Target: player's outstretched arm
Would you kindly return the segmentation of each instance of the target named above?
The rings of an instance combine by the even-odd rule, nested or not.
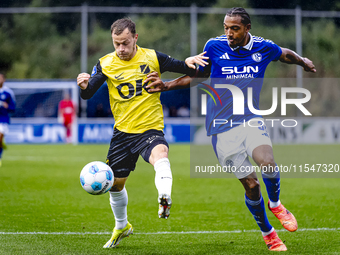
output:
[[[203,56],[207,53],[205,52],[203,52],[198,55],[186,58],[185,62],[187,66],[193,69],[197,69],[196,68],[195,64],[197,64],[203,67],[210,64],[205,60],[207,60],[210,58],[206,56]]]
[[[210,67],[204,72],[199,71],[195,64],[200,65],[204,67],[209,66],[210,63],[207,61],[209,57],[203,55],[207,52],[203,52],[198,55],[189,57],[185,60],[185,63],[189,68],[196,69],[195,74],[191,76],[187,75],[178,78],[167,82],[163,82],[160,78],[158,73],[154,72],[147,75],[147,79],[144,82],[144,84],[149,84],[145,87],[149,93],[160,92],[171,90],[183,89],[188,88],[196,85],[210,76]]]
[[[315,67],[312,61],[307,58],[302,57],[298,55],[298,54],[291,50],[286,48],[280,48],[282,49],[282,53],[280,57],[280,61],[289,64],[296,64],[302,66],[306,72],[311,72],[315,73],[316,71]]]
[[[191,87],[189,86],[194,86],[208,78],[210,74],[208,75],[202,73],[197,70],[196,75],[194,76],[190,76],[186,75],[173,80],[167,82],[163,82],[160,78],[157,72],[153,72],[147,75],[147,79],[144,81],[144,85],[150,82],[145,88],[149,93],[158,92],[162,92],[172,90],[183,89]]]
[[[90,74],[86,73],[80,73],[77,77],[77,85],[83,90],[85,90],[87,88],[90,77]]]
[[[189,76],[183,76],[171,81],[167,82],[163,82],[159,76],[158,72],[153,72],[149,74],[148,73],[147,78],[144,82],[144,84],[148,84],[145,88],[149,93],[160,92],[169,91],[167,90],[181,89],[188,88],[193,78]]]

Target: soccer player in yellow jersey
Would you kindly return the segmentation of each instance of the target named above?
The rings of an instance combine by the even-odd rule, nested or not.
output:
[[[112,169],[114,173],[114,184],[110,192],[110,202],[115,219],[115,225],[111,239],[103,247],[108,248],[117,246],[120,240],[133,232],[132,226],[127,220],[127,210],[128,198],[125,183],[130,173],[134,170],[139,154],[147,162],[153,165],[155,170],[155,184],[158,191],[159,218],[169,218],[171,202],[172,175],[168,158],[168,144],[162,131],[164,127],[162,106],[160,100],[160,93],[148,93],[146,85],[154,79],[152,73],[156,72],[160,74],[166,71],[175,72],[193,76],[196,71],[188,67],[184,61],[177,60],[157,51],[140,47],[136,45],[138,37],[134,22],[126,17],[114,22],[111,27],[111,33],[115,51],[101,58],[94,67],[91,75],[86,73],[78,74],[77,83],[81,89],[81,98],[90,99],[106,80],[108,86],[111,109],[115,120],[114,131],[107,157],[107,163]]]

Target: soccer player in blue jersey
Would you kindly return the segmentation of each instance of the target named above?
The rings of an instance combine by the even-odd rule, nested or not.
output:
[[[5,136],[8,131],[8,124],[9,126],[10,120],[9,113],[14,111],[15,109],[15,97],[13,92],[11,89],[4,85],[4,83],[6,79],[5,73],[1,72],[0,73],[0,167],[2,163],[1,161],[3,149],[5,148],[5,144],[4,139]]]
[[[248,88],[252,88],[253,92],[252,104],[255,109],[259,110],[259,99],[266,67],[272,61],[280,61],[285,63],[301,65],[306,72],[316,72],[315,65],[307,58],[303,58],[291,50],[280,47],[271,41],[250,34],[251,23],[249,14],[242,8],[238,7],[228,10],[223,23],[225,35],[208,40],[204,48],[204,53],[186,59],[187,65],[195,69],[195,63],[200,65],[198,76],[211,78],[211,85],[218,93],[222,101],[222,105],[216,104],[209,98],[207,104],[206,127],[208,136],[212,136],[212,144],[217,157],[222,166],[234,166],[237,170],[235,174],[245,188],[245,203],[261,230],[265,242],[269,250],[276,251],[284,251],[288,249],[280,239],[268,220],[262,195],[260,189],[260,185],[255,172],[252,172],[251,164],[248,158],[251,157],[262,170],[262,176],[265,184],[269,199],[268,207],[280,221],[284,228],[291,232],[296,231],[298,226],[295,217],[281,203],[279,198],[280,190],[280,173],[277,169],[273,154],[272,144],[266,129],[262,116],[252,113],[248,107]],[[187,76],[168,82],[155,81],[148,86],[157,86],[150,91],[164,91],[187,87],[193,79]],[[235,98],[232,94],[242,90],[244,97],[244,114],[239,115],[233,114],[233,105]],[[158,76],[154,72],[151,76]],[[229,86],[227,90],[225,85]]]

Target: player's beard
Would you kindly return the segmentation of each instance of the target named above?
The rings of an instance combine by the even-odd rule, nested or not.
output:
[[[228,38],[228,42],[229,44],[232,48],[236,48],[238,46],[242,46],[246,45],[247,41],[247,34],[249,33],[245,33],[244,37],[243,38],[231,37],[233,38]],[[229,40],[232,39],[232,41]]]
[[[231,42],[229,38],[228,41],[228,42],[231,47],[234,48],[237,46],[235,40],[236,39],[232,39],[232,40]]]
[[[131,59],[130,56],[131,55],[124,54],[120,54],[118,55],[121,60],[128,61]]]
[[[118,57],[122,60],[127,61],[131,60],[134,56],[137,50],[136,45],[136,43],[134,43],[133,48],[134,50],[129,54],[124,54],[122,55],[117,53]]]

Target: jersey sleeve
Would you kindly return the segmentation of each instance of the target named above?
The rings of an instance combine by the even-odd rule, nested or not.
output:
[[[160,68],[160,72],[163,73],[167,71],[172,72],[184,74],[191,76],[194,76],[196,72],[196,70],[188,67],[185,63],[184,61],[181,61],[173,58],[163,53],[155,51],[156,53]]]
[[[282,49],[276,44],[272,41],[270,40],[266,40],[268,48],[269,48],[270,52],[271,61],[278,61],[280,57],[282,54]]]
[[[82,99],[90,99],[96,92],[107,79],[107,77],[104,73],[103,75],[102,68],[99,60],[98,62],[93,68],[90,79],[89,80],[88,87],[84,90],[81,89],[80,91],[80,95]]]

